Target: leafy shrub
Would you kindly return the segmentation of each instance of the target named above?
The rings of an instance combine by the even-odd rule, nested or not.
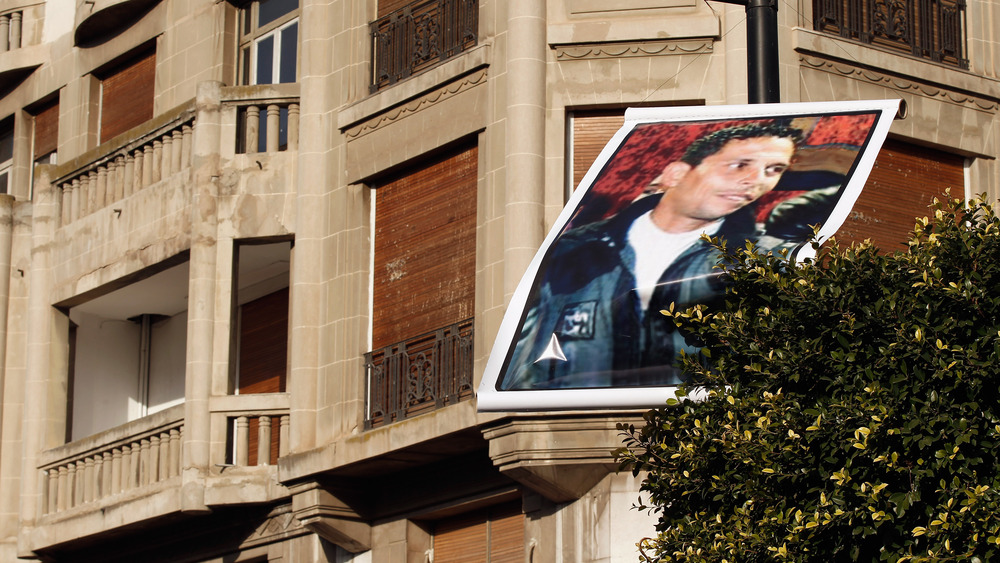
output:
[[[703,356],[683,359],[693,379],[681,393],[698,393],[701,399],[676,401],[646,414],[644,428],[620,425],[626,444],[618,453],[622,468],[646,474],[641,488],[660,515],[656,537],[641,542],[642,561],[991,561],[1000,554],[1000,468],[996,463],[1000,439],[1000,221],[990,204],[952,200],[934,205],[932,218],[919,219],[907,251],[884,255],[867,243],[844,250],[832,242],[819,249],[817,259],[796,264],[746,248],[729,254],[731,283],[724,306],[714,312],[701,308],[663,313],[704,343]]]

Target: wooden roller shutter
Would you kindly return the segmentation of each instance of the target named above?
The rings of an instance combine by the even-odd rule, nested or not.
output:
[[[952,197],[965,197],[964,159],[959,156],[890,139],[886,141],[876,161],[867,183],[849,217],[835,236],[843,243],[859,242],[869,237],[882,250],[888,252],[905,249],[907,240],[917,218],[929,215],[928,206],[935,197],[942,197],[946,189],[951,188]]]
[[[373,343],[375,350],[473,317],[474,308],[476,231],[477,148],[471,147],[429,161],[376,188],[373,326]]]
[[[513,502],[444,519],[436,523],[434,529],[434,563],[522,563],[525,557],[524,518],[519,502]]]
[[[381,18],[414,2],[414,0],[379,0],[377,18]]]
[[[47,105],[34,115],[34,145],[33,158],[36,159],[56,151],[58,143],[58,127],[59,107],[58,100]]]
[[[286,288],[249,302],[241,306],[240,322],[239,373],[239,394],[277,393],[286,391],[289,292]],[[257,457],[259,418],[251,418],[249,422],[249,465],[257,465]],[[276,417],[271,419],[271,453],[269,463],[277,464],[280,423]]]
[[[624,123],[624,109],[595,111],[577,111],[573,113],[572,122],[572,189],[576,189],[587,172],[607,143]]]
[[[143,54],[123,64],[102,79],[101,117],[100,124],[100,142],[103,143],[135,126],[139,125],[153,117],[153,103],[155,92],[155,50]]]

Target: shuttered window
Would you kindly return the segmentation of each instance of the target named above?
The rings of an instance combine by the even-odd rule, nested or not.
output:
[[[388,15],[395,11],[402,9],[409,4],[414,3],[414,0],[378,0],[378,8],[377,19]]]
[[[515,502],[468,513],[440,520],[434,525],[434,563],[522,563],[525,557],[524,516],[520,508],[520,503]]]
[[[41,108],[34,116],[34,135],[33,160],[37,163],[43,163],[56,164],[54,155],[58,145],[58,126],[59,108],[58,99]]]
[[[474,310],[476,229],[477,148],[468,147],[425,162],[376,187],[374,252],[373,347],[377,349],[471,318]]]
[[[571,182],[568,192],[575,190],[606,144],[624,123],[624,109],[588,111],[574,111],[571,118],[571,126],[572,142],[569,148],[572,168],[570,176]]]
[[[942,197],[946,189],[951,188],[951,196],[965,198],[964,158],[959,156],[890,139],[886,141],[876,161],[868,181],[851,214],[835,236],[843,243],[859,242],[869,237],[881,250],[889,252],[905,249],[907,239],[915,224],[915,218],[929,215],[928,206],[935,197]]]
[[[100,142],[103,143],[118,135],[153,118],[153,103],[155,92],[155,51],[150,51],[128,61],[101,78],[101,101]]]

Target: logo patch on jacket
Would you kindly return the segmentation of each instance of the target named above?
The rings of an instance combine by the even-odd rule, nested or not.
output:
[[[571,304],[564,307],[555,328],[554,332],[567,339],[594,339],[594,333],[597,301],[586,301],[586,302]]]

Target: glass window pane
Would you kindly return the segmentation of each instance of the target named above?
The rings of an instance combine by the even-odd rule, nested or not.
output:
[[[13,132],[13,131],[0,133],[0,164],[2,164],[6,161],[12,159],[13,149]]]
[[[279,83],[291,83],[296,82],[296,63],[297,41],[297,22],[280,31],[281,39],[280,43],[279,78]]]
[[[4,194],[8,193],[8,171],[4,171],[0,173],[0,194]]]
[[[255,84],[273,84],[273,78],[274,36],[272,35],[264,39],[260,40],[256,43],[256,63]]]
[[[298,0],[263,0],[258,3],[259,8],[258,15],[258,27],[262,27],[293,11],[298,8]]]
[[[241,74],[242,85],[247,85],[251,83],[251,51],[249,47],[242,48],[241,60],[242,58]]]

